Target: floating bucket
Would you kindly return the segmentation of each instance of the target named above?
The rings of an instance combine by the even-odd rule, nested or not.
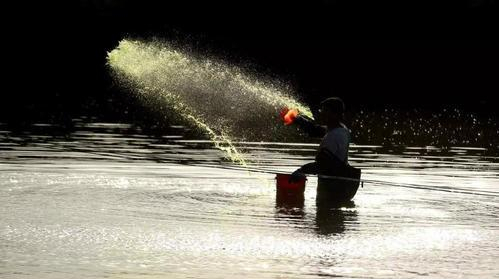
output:
[[[276,185],[277,193],[288,194],[303,194],[305,189],[305,187],[306,177],[301,178],[297,181],[293,183],[290,183],[289,180],[291,176],[290,174],[276,174]]]

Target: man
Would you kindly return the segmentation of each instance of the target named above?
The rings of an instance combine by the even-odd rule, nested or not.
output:
[[[313,137],[325,132],[325,136],[323,138],[314,162],[306,164],[296,170],[290,178],[290,182],[295,182],[304,177],[305,174],[340,175],[348,164],[348,152],[350,140],[350,133],[346,126],[342,123],[345,109],[343,101],[339,98],[335,97],[331,97],[326,99],[320,103],[317,120],[318,125],[314,124],[311,119],[298,115],[294,122],[307,132]],[[325,130],[320,125],[326,125]]]

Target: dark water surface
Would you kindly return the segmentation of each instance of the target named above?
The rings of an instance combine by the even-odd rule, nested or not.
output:
[[[29,134],[16,134],[0,126],[0,278],[306,278],[331,277],[360,278],[407,278],[416,277],[443,278],[499,278],[499,157],[484,149],[454,147],[444,150],[433,147],[384,148],[377,146],[352,145],[350,163],[363,169],[363,179],[372,180],[359,189],[353,204],[337,209],[317,209],[315,202],[316,178],[309,178],[303,203],[276,203],[274,175],[229,169],[236,166],[223,159],[224,153],[212,147],[209,141],[183,138],[183,127],[171,127],[176,133],[161,137],[148,136],[126,124],[104,123],[81,124],[69,137],[54,137],[36,130],[50,131],[51,126],[35,125]],[[267,142],[236,142],[236,146],[245,152],[251,166],[269,170],[289,171],[312,159],[317,145]]]

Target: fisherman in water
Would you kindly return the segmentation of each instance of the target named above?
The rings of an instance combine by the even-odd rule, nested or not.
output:
[[[348,129],[342,122],[345,109],[345,105],[341,99],[336,97],[330,97],[321,102],[317,117],[317,124],[314,123],[312,119],[306,117],[298,114],[292,122],[296,124],[311,136],[318,137],[323,136],[319,149],[314,162],[308,163],[302,166],[292,173],[290,182],[295,182],[304,178],[306,174],[339,175],[341,176],[348,164],[348,154],[350,139],[350,133]]]

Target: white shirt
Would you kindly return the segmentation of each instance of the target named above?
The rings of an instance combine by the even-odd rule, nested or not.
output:
[[[340,160],[345,163],[348,163],[348,153],[350,138],[350,133],[348,129],[343,125],[343,127],[339,127],[329,130],[322,140],[320,144],[320,149],[324,148],[333,154]]]

